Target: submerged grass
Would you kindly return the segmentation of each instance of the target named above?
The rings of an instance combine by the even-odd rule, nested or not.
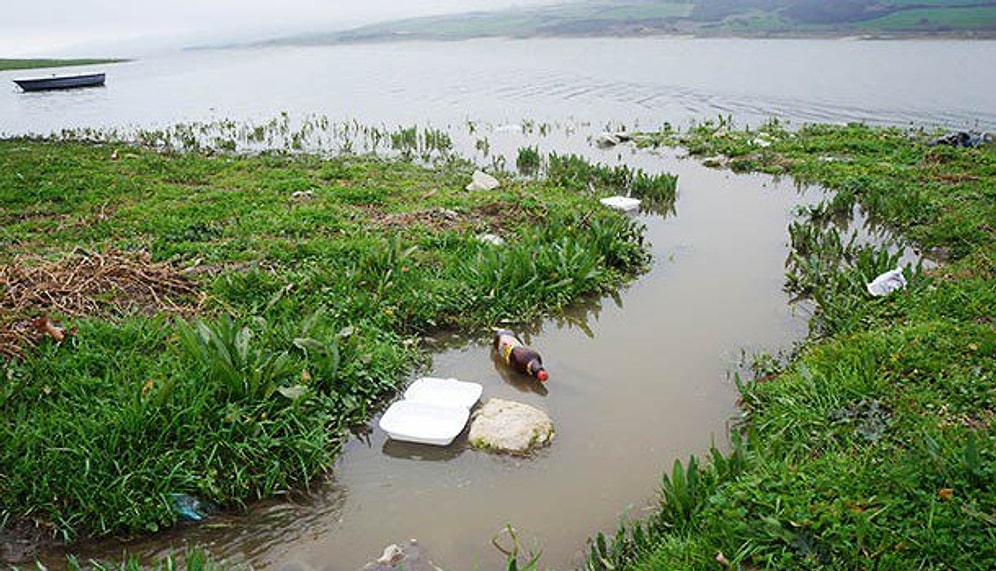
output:
[[[596,199],[618,189],[578,192],[552,178],[526,181],[504,177],[497,191],[464,191],[474,166],[452,159],[431,167],[375,156],[266,153],[252,156],[210,152],[182,152],[114,142],[20,138],[0,141],[0,262],[4,303],[0,331],[21,333],[0,341],[32,339],[3,362],[0,404],[0,522],[29,522],[69,541],[81,536],[124,535],[158,531],[178,521],[178,493],[224,510],[308,486],[331,466],[348,427],[366,421],[374,408],[427,357],[419,348],[419,336],[433,329],[459,327],[481,332],[501,319],[523,320],[554,312],[586,296],[612,290],[645,268],[647,259],[638,222],[601,206]],[[448,149],[448,138],[432,131],[399,131],[396,145],[416,160],[425,148]],[[93,290],[82,286],[105,274],[160,277],[111,281]],[[165,300],[160,283],[184,283]],[[132,273],[105,271],[113,260],[120,260]],[[478,237],[485,232],[505,239],[500,248]],[[649,185],[656,178],[629,172]]]
[[[774,121],[757,130],[737,129],[724,122],[699,125],[682,134],[668,130],[643,141],[685,147],[693,153],[742,171],[755,170],[790,175],[803,182],[821,184],[835,193],[790,230],[793,249],[787,268],[787,288],[815,304],[810,341],[777,373],[739,381],[745,418],[729,456],[713,452],[707,463],[691,459],[662,477],[659,511],[645,521],[622,525],[615,539],[595,538],[589,551],[587,569],[991,569],[996,567],[996,283],[996,146],[960,148],[929,144],[937,134],[895,128],[811,125],[792,132]],[[896,266],[898,257],[883,247],[860,245],[830,223],[837,214],[849,219],[854,207],[863,212],[870,230],[882,225],[912,240],[916,247],[944,261],[938,268],[905,267],[910,286],[885,298],[872,298],[863,286],[878,273]]]

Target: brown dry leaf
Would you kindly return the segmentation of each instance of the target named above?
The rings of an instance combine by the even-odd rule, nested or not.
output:
[[[56,326],[52,320],[47,316],[43,316],[35,319],[33,322],[34,327],[40,332],[51,337],[57,343],[61,343],[65,338],[66,334],[64,328]]]
[[[949,488],[944,488],[939,490],[938,489],[938,494],[943,500],[947,501],[951,501],[954,493],[953,489]]]

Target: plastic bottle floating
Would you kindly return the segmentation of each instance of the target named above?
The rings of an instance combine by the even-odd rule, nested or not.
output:
[[[525,345],[511,330],[499,330],[495,333],[494,342],[494,347],[502,361],[507,365],[519,372],[533,377],[542,382],[546,381],[549,375],[543,366],[541,357],[537,351]]]

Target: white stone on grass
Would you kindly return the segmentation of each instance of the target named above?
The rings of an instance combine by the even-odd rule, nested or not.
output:
[[[482,171],[478,170],[473,173],[471,182],[466,186],[466,190],[470,191],[485,190],[492,190],[497,188],[500,186],[500,182],[494,177]]]

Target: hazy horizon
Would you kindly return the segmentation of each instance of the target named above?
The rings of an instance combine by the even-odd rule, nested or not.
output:
[[[262,0],[176,0],[167,4],[145,5],[124,0],[78,0],[70,4],[60,0],[37,0],[9,6],[0,22],[0,58],[25,57],[127,57],[160,50],[177,49],[201,44],[261,40],[289,34],[337,30],[386,20],[464,12],[567,3],[572,0],[411,0],[402,3],[390,0],[365,0],[361,3],[344,0],[287,0],[278,4]]]

